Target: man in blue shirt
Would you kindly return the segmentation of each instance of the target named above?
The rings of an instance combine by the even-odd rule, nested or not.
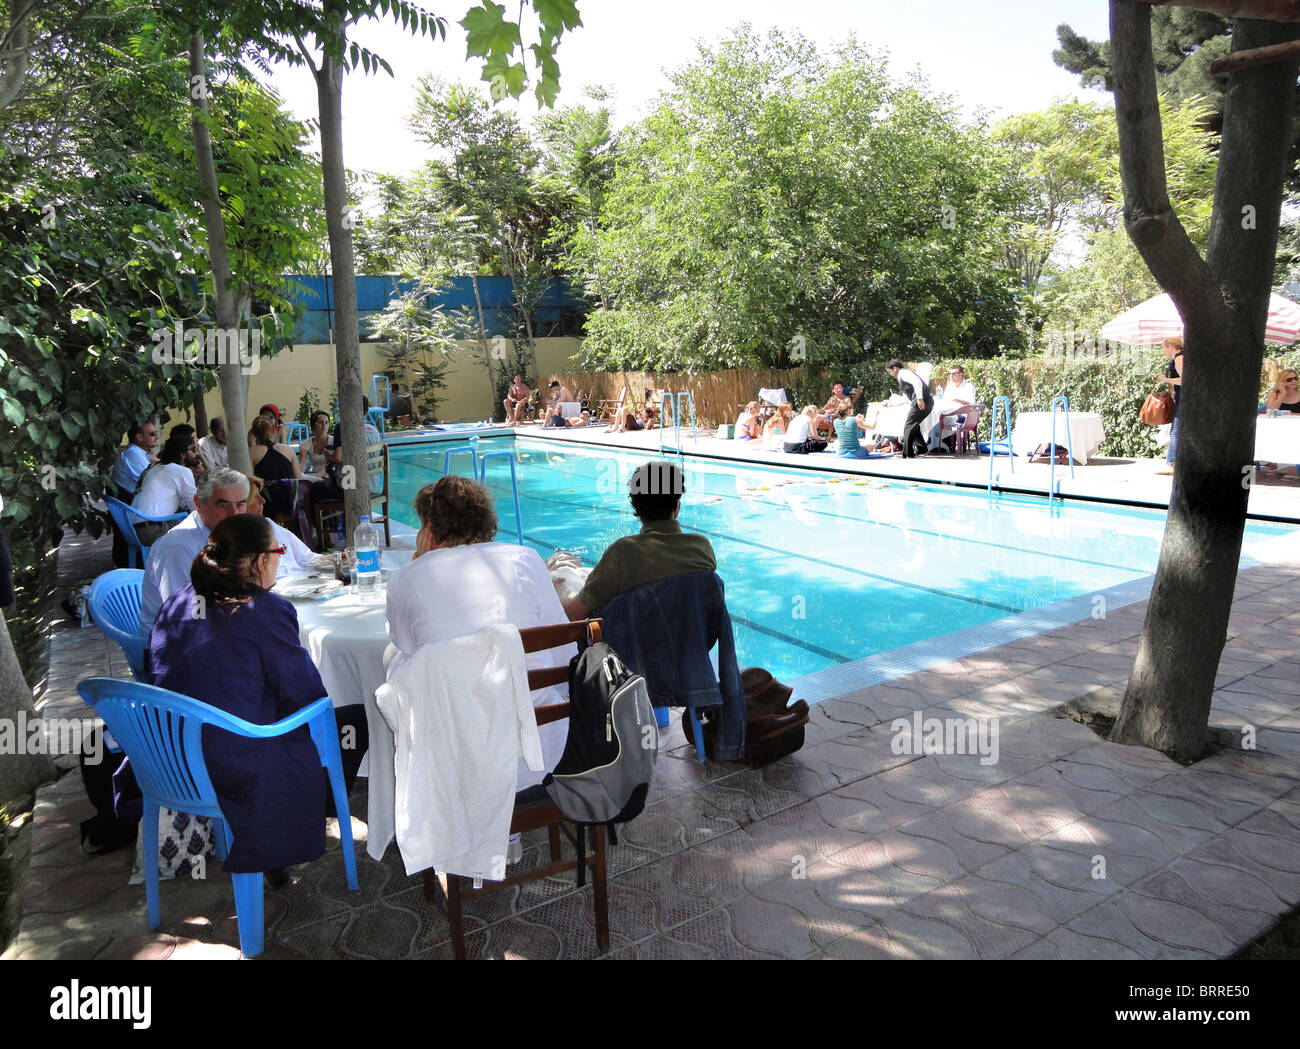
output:
[[[151,421],[147,420],[134,427],[129,436],[129,443],[117,457],[111,472],[111,480],[115,490],[110,493],[129,505],[132,501],[140,477],[154,459],[154,452],[159,442],[158,427]],[[120,568],[128,565],[128,548],[126,540],[114,528],[112,555],[115,566]]]
[[[124,502],[130,503],[141,475],[155,457],[154,453],[159,441],[158,429],[152,421],[146,421],[134,427],[130,435],[130,442],[117,457],[111,475],[111,480],[118,489],[117,497]]]

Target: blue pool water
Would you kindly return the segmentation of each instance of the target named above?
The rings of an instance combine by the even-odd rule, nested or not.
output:
[[[684,529],[710,537],[725,581],[741,665],[762,664],[779,677],[794,677],[1137,579],[1155,570],[1165,519],[1163,511],[1073,501],[1050,509],[1045,500],[858,477],[686,459],[687,489],[679,519]],[[627,477],[647,456],[504,437],[479,440],[480,451],[516,450],[525,542],[545,557],[558,550],[572,550],[593,565],[611,542],[638,529],[626,496]],[[412,505],[418,488],[441,477],[446,445],[427,444],[392,448],[393,518],[418,528]],[[489,466],[488,484],[496,499],[502,541],[516,540],[508,466],[499,460]],[[1251,522],[1247,543],[1294,531],[1288,526]],[[467,454],[453,457],[452,471],[469,473]]]

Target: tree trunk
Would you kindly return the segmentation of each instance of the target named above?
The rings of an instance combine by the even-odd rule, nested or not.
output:
[[[193,392],[193,406],[196,431],[200,439],[208,434],[209,421],[206,410],[205,389],[201,378],[197,378]]]
[[[34,718],[34,703],[32,691],[23,677],[2,612],[0,612],[0,719],[15,726],[20,711],[24,711],[29,719]],[[38,786],[55,778],[57,773],[51,757],[44,754],[0,754],[0,804],[30,793]],[[26,743],[26,736],[19,742]]]
[[[189,60],[193,133],[215,297],[216,326],[227,331],[238,331],[238,315],[231,291],[231,270],[208,124],[208,100],[206,63],[203,33],[195,32],[191,36]],[[219,364],[219,378],[224,416],[228,434],[228,460],[231,468],[246,474],[252,474],[253,470],[245,436],[248,430],[240,362],[236,359]]]
[[[485,320],[477,274],[473,272],[471,279],[475,297],[479,324],[480,339],[490,388],[490,403],[495,407],[496,397],[496,388],[490,364],[490,352],[487,341]]]
[[[1295,60],[1241,70],[1228,80],[1208,258],[1202,261],[1170,207],[1166,187],[1148,7],[1128,0],[1111,0],[1111,41],[1127,230],[1154,276],[1173,299],[1184,320],[1185,377],[1181,398],[1178,458],[1164,539],[1136,659],[1112,739],[1154,748],[1186,761],[1203,751],[1216,673],[1227,632],[1251,482],[1256,411],[1264,333],[1286,164],[1288,125],[1275,116],[1291,105],[1299,62]],[[1233,30],[1233,51],[1296,39],[1300,28],[1238,19]]]
[[[355,272],[351,232],[344,223],[346,184],[342,142],[341,98],[343,70],[340,61],[326,52],[315,75],[317,83],[322,157],[323,185],[333,281],[338,411],[343,458],[341,480],[344,489],[345,535],[351,538],[362,515],[370,512],[366,455]],[[340,18],[339,35],[344,33]]]

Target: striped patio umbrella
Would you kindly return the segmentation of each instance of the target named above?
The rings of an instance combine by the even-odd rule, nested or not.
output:
[[[1103,339],[1140,346],[1159,345],[1165,338],[1183,336],[1183,322],[1169,294],[1160,294],[1132,308],[1104,325],[1100,333]],[[1300,338],[1300,306],[1276,294],[1271,294],[1264,341],[1288,345]]]

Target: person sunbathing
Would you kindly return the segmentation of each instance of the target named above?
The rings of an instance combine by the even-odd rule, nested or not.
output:
[[[783,402],[763,426],[763,446],[765,450],[781,451],[785,434],[791,425],[793,409],[791,403]]]

